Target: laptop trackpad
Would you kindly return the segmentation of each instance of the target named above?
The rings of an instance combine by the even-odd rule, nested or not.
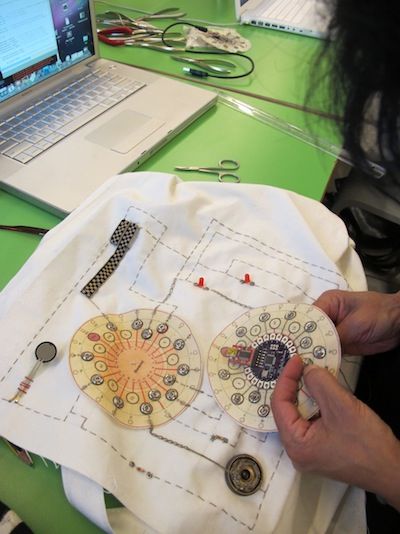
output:
[[[101,146],[123,154],[128,152],[165,123],[160,120],[150,117],[132,110],[126,109],[86,136],[86,139]]]

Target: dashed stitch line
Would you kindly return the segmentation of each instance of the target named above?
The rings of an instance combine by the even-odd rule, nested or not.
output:
[[[192,386],[186,384],[186,383],[179,381],[179,379],[177,379],[176,382],[180,386],[184,388],[188,388],[197,392],[196,394],[196,398],[198,394],[205,395],[205,396],[212,400],[215,400],[214,396],[209,393],[206,393],[204,390],[195,388]]]
[[[142,271],[144,266],[150,257],[157,246],[157,245],[161,240],[162,236],[164,235],[167,230],[167,228],[164,224],[164,230],[161,234],[159,239],[155,241],[153,245],[148,252],[139,267],[136,273],[136,275],[129,289],[130,289],[134,286],[140,275],[141,271]]]
[[[200,238],[193,248],[189,255],[188,259],[193,257],[195,254],[197,250],[197,249],[200,245],[211,227],[212,226],[213,226],[216,220],[217,219],[211,218],[213,219],[210,219],[209,223],[203,232],[202,236]]]
[[[255,440],[260,442],[261,443],[266,443],[267,439],[268,439],[269,433],[265,433],[265,437],[263,439],[255,436],[251,434],[244,429],[243,428],[243,433],[247,435],[249,437]]]
[[[144,214],[155,221],[163,228],[163,230],[158,238],[151,233],[146,227],[145,230],[152,238],[155,242],[153,246],[144,259],[137,272],[134,280],[131,285],[129,289],[135,284],[145,264],[159,242],[171,250],[179,255],[184,258],[187,258],[178,251],[161,242],[162,237],[163,237],[168,229],[168,226],[155,216],[151,213],[133,204],[127,208],[126,215],[132,210],[135,210]],[[142,220],[141,224],[144,228]]]
[[[223,508],[218,509],[227,515],[227,516],[243,525],[245,527],[250,531],[254,529],[258,520],[261,510],[267,494],[269,490],[271,482],[276,473],[281,461],[284,451],[282,446],[281,452],[277,459],[277,464],[276,462],[275,468],[271,476],[268,484],[265,490],[261,489],[260,491],[263,495],[263,499],[260,501],[255,519],[251,526],[238,519]],[[212,459],[199,452],[192,449],[188,446],[175,441],[165,437],[159,434],[155,434],[151,428],[150,431],[150,436],[160,439],[168,444],[176,446],[210,461],[220,467],[225,468]],[[196,497],[200,496],[195,494],[192,491],[186,488],[184,491]],[[176,487],[182,487],[168,481],[168,483]],[[214,503],[207,501],[210,504],[218,508]]]
[[[25,410],[50,419],[53,419],[54,421],[63,422],[63,419],[54,415],[44,413],[40,411],[18,402],[13,404]],[[9,399],[3,397],[0,399],[8,404],[9,404]]]
[[[146,210],[134,204],[131,204],[126,210],[124,218],[126,218],[126,217],[131,210],[135,210],[144,214],[155,221],[161,226],[165,227],[166,225],[153,214]]]
[[[201,239],[197,242],[184,263],[183,263],[175,277],[173,279],[172,283],[171,283],[169,291],[163,300],[162,302],[164,305],[171,296],[172,295],[180,275],[183,271],[194,253],[201,242],[202,239],[211,224],[211,221],[205,230]]]
[[[231,267],[235,262],[240,263],[254,270],[256,270],[262,273],[267,273],[270,275],[274,276],[283,280],[300,291],[303,295],[312,300],[316,298],[304,291],[302,287],[292,282],[287,278],[283,276],[276,272],[266,269],[261,268],[258,266],[251,263],[247,262],[237,259],[232,259]],[[262,289],[271,291],[270,288],[263,286],[258,283],[255,283],[256,286]],[[338,284],[332,282],[328,282],[333,286],[338,287]],[[229,276],[235,278],[233,275],[226,273]]]
[[[74,411],[75,407],[79,400],[81,395],[81,393],[79,393],[76,398],[74,402],[73,400],[73,404],[71,408],[70,409],[70,413],[75,414],[77,413],[75,412]],[[76,414],[79,415],[81,414]]]
[[[232,233],[255,241],[263,246],[268,248],[279,254],[284,255],[298,262],[303,263],[327,272],[334,274],[339,277],[343,278],[341,274],[336,270],[331,269],[308,261],[278,249],[261,241],[253,236],[239,232],[231,228],[227,225],[216,219],[214,219],[217,225],[218,224]]]
[[[229,273],[224,272],[224,271],[209,267],[209,266],[199,263],[198,265],[205,269],[209,271],[216,272],[233,279],[237,280],[237,277]],[[274,294],[278,296],[283,299],[285,299],[285,296],[277,291],[272,289],[268,287],[263,286],[257,283],[253,284],[258,288],[259,288]],[[291,285],[292,285],[301,291],[304,295],[308,295],[303,291],[301,287],[294,284],[284,277],[272,272],[265,269],[263,270],[260,269],[260,271],[275,275],[286,281]],[[256,267],[250,264],[245,264],[251,267],[256,268]],[[210,288],[208,288],[212,291],[217,292],[211,288]],[[225,297],[228,299],[229,301],[229,297]],[[222,293],[217,293],[220,294]],[[308,297],[311,298],[313,297]]]
[[[191,257],[204,238],[209,229],[213,226],[218,224],[232,233],[243,237],[249,237],[263,246],[268,248],[280,254],[286,255],[289,258],[291,258],[298,262],[313,266],[320,269],[334,274],[337,276],[341,276],[339,273],[321,266],[311,263],[279,250],[253,237],[236,231],[214,218],[210,222],[200,239],[200,240],[196,245],[189,257]],[[231,236],[227,236],[215,230],[213,235],[211,235],[208,243],[206,244],[197,261],[198,263],[215,237],[216,234],[220,234],[221,236],[226,238],[254,248],[258,251],[260,249],[246,242],[242,243],[241,241],[236,240]],[[285,261],[279,258],[275,258],[267,253],[263,252],[264,255],[270,256],[279,261]],[[195,268],[195,264],[188,276],[189,279]],[[293,267],[298,268],[308,273],[309,272],[297,266],[293,265]],[[285,263],[289,263],[286,260]]]
[[[242,434],[243,432],[244,434],[244,429],[241,425],[239,428],[240,428],[236,441],[233,445],[233,443],[231,444],[230,442],[230,446],[233,448],[237,448],[235,447],[239,444]]]
[[[172,421],[179,424],[188,429],[203,435],[205,436],[209,436],[212,435],[208,432],[202,431],[194,427],[182,422],[177,419],[176,419]]]
[[[206,501],[201,497],[197,494],[187,488],[185,488],[166,479],[163,480],[158,477],[155,477],[159,480],[177,488],[183,490],[190,495],[194,497],[199,498],[208,504],[210,504],[216,508],[221,512],[225,513],[228,517],[244,526],[249,530],[254,530],[258,520],[262,506],[265,500],[266,492],[268,490],[259,490],[263,495],[263,497],[259,504],[256,516],[252,526],[249,525],[240,520],[236,517],[230,513],[225,510],[225,508],[218,507],[216,504],[211,501]],[[215,463],[224,469],[223,467],[213,460],[203,455],[203,454],[193,450],[184,445],[159,435],[150,432],[150,436],[157,437],[160,439],[171,445],[175,445],[188,451],[198,455],[203,458],[207,459],[213,463]],[[278,459],[277,466],[281,460]]]
[[[192,269],[188,274],[186,278],[187,280],[192,277],[192,275],[205,251],[208,247],[210,243],[214,236],[210,236],[209,243],[204,245],[203,241],[211,226],[213,226],[216,221],[213,217],[210,221],[208,225],[204,231],[202,235],[194,247],[189,255],[188,259],[186,263],[193,259],[194,254],[203,242],[204,248],[199,254],[199,256],[196,261],[193,261],[193,265]],[[181,269],[177,276],[179,276],[183,269]]]
[[[266,496],[271,486],[271,484],[275,475],[276,474],[280,464],[285,451],[284,452],[283,446],[281,450],[281,451],[274,469],[272,473],[267,486],[265,490],[265,496]]]
[[[170,313],[172,314],[176,311],[177,307],[176,305],[166,304],[156,299],[151,298],[142,293],[135,289],[131,289],[131,286],[128,290],[147,301],[154,303],[158,306],[165,305],[170,307],[174,310]]]
[[[213,501],[208,501],[198,494],[196,494],[190,490],[184,488],[180,485],[172,482],[166,479],[162,481],[158,476],[154,475],[154,479],[155,478],[160,481],[177,488],[192,496],[197,498],[206,504],[218,509],[222,512],[226,514],[228,518],[240,524],[249,530],[253,530],[254,526],[251,527],[228,512],[224,509],[219,507]]]
[[[185,260],[187,260],[187,256],[181,252],[167,244],[162,241],[161,242],[161,238],[169,228],[165,225],[164,224],[165,230],[161,235],[162,236],[158,237],[152,234],[148,229],[144,229],[150,236],[153,240],[157,242],[156,244],[158,244],[163,247],[177,254],[177,255]]]
[[[206,413],[205,411],[191,405],[186,404],[187,407],[192,409],[202,414],[208,418],[212,420],[220,421],[222,418],[222,411],[218,417],[216,417]]]
[[[273,479],[279,468],[284,451],[284,450],[282,446],[281,452],[277,460],[277,462],[269,480],[268,484],[265,490],[262,490],[264,494],[264,498],[260,503],[256,517],[252,526],[249,530],[254,530],[255,527],[259,518],[263,504],[265,503],[267,494],[271,486],[271,483]]]
[[[33,337],[27,344],[25,348],[21,350],[19,354],[7,371],[0,380],[0,383],[4,381],[8,376],[22,355],[27,351],[30,346],[38,337],[50,320],[53,319],[56,314],[66,302],[73,292],[80,284],[82,280],[92,268],[100,258],[110,244],[106,241],[98,254],[89,266],[61,300],[56,307],[45,320],[39,329]]]
[[[240,431],[234,444],[230,444],[232,448],[236,448],[240,441],[241,436],[242,434],[246,434],[246,436],[264,444],[267,440],[269,435],[268,433],[265,433],[265,437],[263,439],[255,436],[249,433],[244,427],[240,427]]]
[[[192,259],[196,252],[198,248],[201,244],[206,235],[210,228],[214,223],[215,219],[210,219],[209,223],[203,232],[203,233],[199,239],[190,252],[185,263],[182,266],[176,276],[176,279],[178,279],[180,274],[185,268],[188,262]],[[172,294],[173,290],[173,288],[175,288],[171,286],[170,294]],[[193,271],[195,267],[191,270]],[[193,264],[196,265],[196,262]],[[167,295],[168,299],[169,295]],[[174,282],[173,285],[174,286]]]
[[[184,256],[186,260],[173,280],[170,289],[162,303],[165,303],[172,295],[180,275],[201,244],[212,225],[218,224],[232,233],[238,235],[247,236],[231,229],[216,219],[211,219],[207,227],[204,231],[200,239],[196,244],[188,256]],[[255,238],[252,239],[266,247],[280,254],[282,254],[304,264],[310,265],[334,274],[342,279],[346,284],[346,282],[340,274],[330,269],[302,260],[268,245]],[[220,235],[226,238],[240,243],[240,241],[236,240],[231,236],[226,236],[219,232],[215,231],[208,242],[203,249],[196,263],[194,263],[193,268],[186,278],[186,281],[191,276],[198,265],[211,270],[213,269],[203,265],[200,260],[214,239],[216,235]],[[294,267],[301,270],[310,276],[324,281],[339,288],[337,283],[332,281],[308,272],[298,266],[290,264]],[[218,290],[212,290],[217,294],[235,304],[252,309],[252,308],[236,301],[217,291]],[[311,299],[314,298],[306,294],[301,287],[292,283],[287,279],[283,277],[282,278],[298,289],[306,296]],[[263,288],[282,298],[286,298],[282,294],[270,288]],[[163,244],[161,239],[165,232],[164,232],[147,256],[145,260],[146,262],[148,257],[153,251],[157,243]],[[267,256],[272,256],[265,252],[261,251],[257,248],[256,250]],[[270,271],[265,271],[275,276],[280,276]],[[278,261],[284,261],[279,258],[272,257]],[[261,270],[258,266],[248,265]],[[255,248],[252,244],[248,246]],[[136,282],[136,278],[132,285]],[[231,266],[234,260],[231,261]]]
[[[202,255],[198,258],[198,262],[200,262],[207,249],[213,242],[216,238],[216,236],[220,236],[224,238],[248,247],[255,250],[260,254],[291,266],[293,268],[301,271],[309,276],[335,285],[339,288],[339,284],[316,274],[311,273],[300,265],[296,265],[286,259],[273,256],[272,254],[262,250],[254,245],[249,243],[243,243],[231,236],[227,236],[217,231],[215,231],[208,244],[203,251]],[[261,245],[270,249],[277,253],[280,253],[285,255],[293,260],[312,267],[319,268],[336,276],[343,280],[343,277],[338,273],[329,269],[326,269],[314,264],[308,262],[304,260],[301,260],[267,245],[254,238],[255,241]]]

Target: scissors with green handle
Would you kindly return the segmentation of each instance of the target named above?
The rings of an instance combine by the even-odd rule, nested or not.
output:
[[[232,181],[236,183],[240,183],[240,177],[236,174],[231,172],[238,169],[240,165],[236,160],[228,159],[223,159],[219,161],[218,166],[209,167],[191,166],[176,166],[174,170],[187,171],[193,171],[205,173],[209,173],[218,175],[218,180],[221,182],[228,181]]]

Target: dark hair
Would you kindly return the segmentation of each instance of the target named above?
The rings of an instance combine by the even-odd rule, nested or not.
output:
[[[366,155],[362,145],[362,139],[366,113],[375,99],[377,107],[376,111],[377,145],[382,161],[391,162],[394,167],[400,169],[399,123],[400,107],[400,86],[398,81],[400,72],[400,48],[399,44],[400,26],[400,0],[324,0],[332,14],[329,29],[329,38],[324,45],[323,52],[317,63],[320,64],[322,58],[327,59],[329,66],[330,92],[332,111],[343,118],[340,126],[343,136],[344,145],[351,153],[355,161],[361,164],[365,163]]]

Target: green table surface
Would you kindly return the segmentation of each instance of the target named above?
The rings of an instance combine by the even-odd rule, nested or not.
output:
[[[309,74],[316,57],[321,50],[322,40],[280,31],[246,25],[239,25],[235,17],[234,0],[181,0],[176,5],[187,14],[185,20],[207,26],[206,21],[230,25],[251,42],[251,48],[247,53],[255,62],[255,71],[251,76],[240,79],[226,80],[208,77],[205,81],[236,92],[248,92],[261,98],[269,98],[302,106],[309,86]],[[183,76],[182,71],[184,65],[171,59],[171,54],[133,47],[115,47],[100,43],[101,56],[144,67],[155,68],[171,74]],[[149,12],[172,6],[167,0],[136,0],[132,3],[128,0],[112,0],[108,2],[96,1],[96,10],[98,14],[115,10],[132,17],[139,15],[129,6]],[[312,106],[323,111],[326,106],[326,91],[317,90]],[[162,29],[177,21],[171,20],[149,21]],[[203,54],[194,54],[188,53],[182,55],[196,58],[211,57]],[[172,31],[180,31],[184,28],[178,26]],[[323,78],[322,70],[315,74]],[[247,68],[247,63],[243,61],[243,65]]]
[[[226,158],[239,160],[240,164],[239,174],[243,183],[259,183],[285,188],[318,200],[322,198],[336,159],[255,119],[219,103],[143,164],[137,170],[173,173],[175,165],[209,165]],[[234,26],[240,33],[251,41],[252,47],[249,53],[256,63],[256,70],[250,77],[238,80],[218,80],[218,86],[231,92],[232,96],[332,142],[339,143],[332,122],[310,114],[306,114],[292,107],[273,103],[274,99],[296,105],[302,105],[309,80],[310,65],[321,44],[318,40],[259,28]],[[37,534],[95,533],[100,531],[70,505],[63,494],[59,472],[50,461],[47,468],[41,458],[34,456],[34,465],[30,467],[24,464],[0,440],[0,499],[14,509]],[[0,230],[0,289],[4,287],[30,256],[40,241],[40,237]],[[52,229],[60,219],[0,189],[0,224],[38,226]],[[101,45],[100,49],[102,57],[160,71],[176,76],[182,76],[182,65],[171,60],[169,54],[142,49]],[[234,22],[233,2],[229,0],[180,0],[179,5],[191,18],[225,23]],[[133,5],[139,9],[155,11],[169,5],[163,0],[155,1],[141,0],[97,3],[96,8],[99,13],[118,5]],[[214,180],[212,176],[178,172],[181,179]],[[319,101],[324,102],[324,92],[318,92]],[[156,23],[167,25],[168,20]],[[108,505],[116,505],[110,498]]]

